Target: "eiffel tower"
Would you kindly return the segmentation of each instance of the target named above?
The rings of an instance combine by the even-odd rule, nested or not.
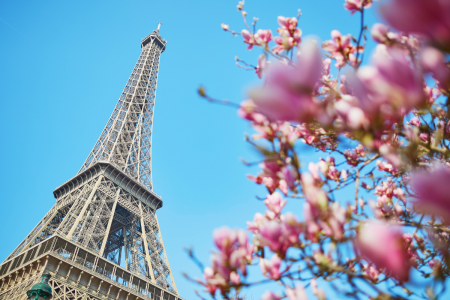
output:
[[[52,276],[49,283],[53,291],[53,300],[87,300],[100,299],[133,300],[149,299],[160,300],[180,300],[165,251],[156,213],[163,204],[161,197],[154,193],[152,187],[151,159],[152,129],[160,54],[165,50],[166,41],[159,34],[160,22],[158,28],[141,41],[142,52],[110,118],[94,147],[77,175],[54,190],[53,194],[57,202],[32,231],[0,266],[0,300],[27,299],[26,292],[32,285],[40,281],[42,273],[49,272]]]

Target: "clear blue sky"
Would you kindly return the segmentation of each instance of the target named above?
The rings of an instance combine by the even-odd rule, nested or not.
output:
[[[76,174],[92,148],[108,119],[140,53],[140,41],[156,28],[158,21],[163,21],[160,34],[169,42],[161,58],[153,133],[153,171],[154,191],[163,197],[164,206],[158,213],[164,242],[180,295],[187,299],[195,299],[194,286],[182,277],[182,271],[198,277],[199,272],[183,251],[183,247],[192,247],[204,262],[209,262],[209,251],[213,248],[211,236],[213,229],[223,225],[245,228],[245,222],[252,219],[255,211],[264,211],[263,205],[255,199],[255,195],[265,196],[265,191],[245,179],[245,174],[258,172],[242,165],[237,158],[255,159],[255,154],[243,140],[243,132],[251,132],[249,125],[237,117],[235,110],[206,103],[197,96],[196,89],[202,83],[212,95],[238,102],[245,98],[245,89],[255,82],[255,74],[236,68],[234,59],[235,55],[254,62],[260,50],[247,51],[240,37],[233,37],[219,28],[222,22],[229,24],[231,29],[243,29],[242,19],[236,9],[237,1],[198,0],[182,1],[131,0],[125,1],[27,1],[17,0],[0,2],[0,77],[2,117],[0,121],[1,147],[0,200],[2,215],[0,225],[3,229],[0,256],[1,262],[18,245],[54,204],[53,190]],[[299,7],[303,13],[299,25],[304,35],[315,34],[323,40],[328,39],[332,28],[356,35],[359,22],[358,14],[351,17],[343,8],[343,0],[313,1],[276,1],[248,0],[245,7],[250,17],[260,17],[260,27],[277,30],[276,16],[296,16]],[[373,24],[376,19],[376,7],[367,12],[367,24]],[[253,299],[258,300],[264,289],[252,291]],[[298,205],[289,206],[298,215],[302,215]]]

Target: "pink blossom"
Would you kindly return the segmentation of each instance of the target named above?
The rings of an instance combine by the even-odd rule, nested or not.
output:
[[[258,184],[264,184],[270,193],[273,193],[278,187],[287,196],[288,190],[288,184],[284,177],[289,174],[283,174],[281,166],[277,161],[265,161],[259,165],[263,172],[256,177],[251,175],[247,175],[248,178]],[[288,177],[288,181],[293,179]],[[264,138],[269,139],[269,136]],[[248,112],[242,112],[243,114]],[[256,129],[259,126],[255,126]],[[277,130],[280,128],[278,126]],[[291,184],[291,181],[288,183]]]
[[[267,118],[263,115],[257,112],[256,111],[256,107],[253,101],[249,100],[247,100],[242,102],[239,109],[238,110],[238,115],[242,118],[255,122],[257,124],[262,124],[268,122]]]
[[[318,242],[318,238],[317,236],[318,232],[323,230],[327,236],[331,237],[338,240],[342,239],[343,235],[343,229],[346,219],[346,211],[340,206],[338,202],[334,202],[330,207],[324,202],[312,204],[308,202],[306,202],[303,209],[306,226],[306,238],[314,242]]]
[[[314,295],[317,295],[319,291],[318,292],[318,287],[316,278],[312,278],[314,279],[311,279],[310,283],[311,289]]]
[[[280,272],[280,269],[282,261],[278,255],[274,254],[271,259],[271,260],[261,258],[260,261],[260,267],[263,274],[265,276],[273,280],[278,280],[281,278],[282,272]]]
[[[338,114],[347,125],[349,127],[352,129],[367,128],[370,123],[368,118],[362,109],[356,106],[358,102],[355,98],[349,95],[343,95],[341,100],[337,101],[335,104],[335,108]]]
[[[282,258],[284,257],[288,248],[295,245],[299,244],[299,235],[302,230],[302,226],[292,214],[289,213],[285,215],[281,215],[279,220],[273,220],[265,219],[258,229],[255,239],[260,246],[268,246],[272,251],[276,253]]]
[[[329,75],[330,74],[330,70],[331,60],[330,58],[327,58],[323,60],[324,72],[325,75]]]
[[[284,51],[288,51],[301,42],[301,38],[302,32],[301,30],[297,28],[297,18],[293,17],[294,18],[283,17],[278,17],[278,22],[281,27],[277,30],[279,34],[274,40],[277,45],[273,49],[273,53],[279,54]]]
[[[428,142],[428,134],[426,133],[420,133],[419,135],[419,139],[423,142]]]
[[[214,296],[217,289],[219,289],[223,292],[229,290],[231,285],[239,285],[241,281],[241,276],[247,276],[247,264],[251,263],[252,258],[253,258],[254,246],[249,244],[247,234],[242,230],[233,230],[224,227],[214,231],[213,235],[214,241],[220,252],[213,252],[211,256],[211,267],[204,268],[204,281],[197,279],[197,282],[203,285],[210,294]]]
[[[359,144],[355,149],[355,150],[359,157],[364,157],[365,155],[365,150],[363,145],[361,144]]]
[[[205,280],[205,282],[203,282],[199,279],[196,281],[206,287],[206,291],[212,295],[214,295],[217,289],[219,284],[223,284],[224,282],[225,281],[220,281],[220,279],[215,279],[214,276],[214,272],[211,267],[206,267],[204,270],[203,276]]]
[[[365,271],[366,275],[368,276],[371,281],[376,282],[378,281],[379,273],[379,271],[372,265],[370,265]]]
[[[284,206],[286,205],[287,201],[288,200],[283,200],[281,194],[277,192],[276,192],[272,194],[267,196],[267,197],[264,201],[264,203],[270,210],[276,214],[280,214],[281,211]]]
[[[319,175],[319,169],[317,165],[312,162],[311,161],[308,165],[308,170],[311,174],[312,178],[317,181],[321,181],[321,179]]]
[[[450,168],[446,167],[439,167],[429,172],[425,171],[416,172],[411,178],[410,185],[415,193],[415,197],[419,200],[415,203],[415,207],[419,210],[431,214],[443,217],[450,220],[450,190],[449,186],[450,178]]]
[[[273,120],[294,121],[302,122],[314,117],[317,112],[317,106],[312,97],[316,82],[321,78],[322,66],[322,61],[320,53],[316,45],[311,42],[303,45],[302,50],[302,55],[294,68],[281,64],[274,64],[267,70],[265,84],[263,87],[251,90],[249,95],[254,102],[258,111]]]
[[[374,56],[374,66],[364,66],[359,69],[356,76],[350,76],[350,85],[358,101],[356,105],[363,110],[364,114],[372,121],[383,120],[383,122],[378,121],[379,126],[389,126],[410,111],[413,107],[420,106],[426,99],[423,90],[423,79],[419,70],[413,69],[410,63],[405,57],[401,51],[397,49],[389,49],[382,45],[377,45],[377,52]]]
[[[271,30],[265,30],[259,29],[256,33],[254,37],[254,38],[258,45],[259,44],[265,44],[269,43],[272,39],[272,35]]]
[[[353,150],[348,149],[344,151],[344,155],[347,161],[347,164],[354,166],[357,166],[359,162],[358,160],[358,156],[357,152]]]
[[[380,23],[377,23],[372,26],[371,35],[373,39],[374,40],[379,43],[385,44],[388,40],[389,41],[388,35],[389,31],[389,27],[385,25]]]
[[[278,45],[273,48],[273,52],[277,54],[279,54],[284,51],[288,51],[299,44],[301,42],[301,38],[302,32],[299,28],[296,29],[292,31],[288,31],[283,29],[278,31],[280,35],[276,37],[275,37],[274,41]]]
[[[282,168],[281,173],[282,177],[286,182],[288,186],[291,190],[295,190],[296,186],[295,182],[296,182],[298,176],[297,171],[292,167],[286,166]]]
[[[421,63],[423,68],[425,72],[432,72],[433,78],[439,82],[439,88],[445,89],[450,86],[450,70],[447,65],[446,60],[444,54],[440,51],[431,47],[427,47],[422,50],[421,55]]]
[[[231,272],[230,276],[230,280],[233,284],[238,285],[241,283],[240,275],[237,273],[233,271],[234,272]]]
[[[297,18],[293,17],[290,18],[288,17],[279,16],[277,20],[278,20],[278,24],[284,29],[289,31],[294,30],[297,26]]]
[[[325,207],[328,201],[328,198],[325,192],[317,186],[316,187],[315,180],[309,174],[305,173],[306,174],[302,174],[302,186],[304,195],[308,202],[315,206],[320,206]]]
[[[350,11],[352,15],[357,11],[361,11],[362,9],[362,7],[367,8],[369,8],[372,4],[372,0],[345,0],[345,4],[344,5],[345,9],[349,10]]]
[[[416,117],[415,117],[411,119],[409,123],[414,126],[419,127],[420,127],[421,123],[420,119]]]
[[[381,171],[390,172],[392,171],[394,167],[390,164],[386,162],[380,161],[382,160],[377,160],[376,164],[379,170]]]
[[[328,171],[326,175],[327,178],[332,180],[339,181],[341,173],[332,165],[330,165]]]
[[[253,47],[253,45],[257,44],[253,35],[249,31],[244,29],[244,30],[241,31],[242,36],[244,40],[244,44],[245,43],[249,45],[247,48],[249,50],[251,50]]]
[[[439,267],[441,265],[440,261],[436,259],[433,259],[429,261],[428,264],[430,267],[431,268],[433,269]]]
[[[261,54],[258,59],[258,66],[256,68],[256,72],[257,76],[261,79],[263,75],[263,73],[267,63],[266,60],[267,60],[265,55],[263,54]]]
[[[259,229],[259,234],[261,235],[261,239],[260,241],[264,245],[269,247],[272,251],[276,252],[280,251],[282,252],[285,250],[280,240],[280,238],[282,235],[282,230],[281,223],[280,225],[277,221],[271,220],[273,221],[268,221],[264,222],[262,226]]]
[[[274,293],[271,291],[266,291],[261,298],[261,300],[279,300],[283,298],[280,294],[276,293]]]
[[[371,221],[362,225],[358,233],[356,245],[362,255],[377,266],[377,268],[384,268],[396,278],[402,281],[407,281],[409,277],[409,272],[410,266],[408,262],[407,253],[402,240],[402,235],[399,231],[392,229],[386,224],[381,222]]]
[[[405,243],[409,245],[411,243],[412,239],[412,238],[411,234],[407,233],[404,233],[402,237]]]
[[[221,25],[222,29],[224,29],[226,31],[230,30],[229,29],[229,25],[222,23]]]
[[[251,232],[256,233],[264,222],[265,218],[264,217],[261,213],[256,213],[254,216],[254,221],[252,222],[248,221],[247,223],[248,227],[247,231],[248,230]]]
[[[344,66],[348,58],[349,54],[355,51],[354,47],[351,44],[351,36],[349,35],[343,36],[338,30],[333,30],[331,33],[332,40],[330,40],[323,42],[322,47],[325,51],[329,51],[332,57],[337,60],[336,68],[340,68]]]
[[[286,288],[286,296],[287,296],[289,300],[308,300],[306,292],[303,287],[299,284],[297,284],[294,289],[293,289],[289,287]]]
[[[282,193],[286,196],[288,195],[288,186],[285,180],[284,179],[280,179],[279,182],[278,187]]]
[[[235,232],[230,229],[226,227],[223,227],[218,229],[214,230],[213,235],[213,239],[216,245],[219,250],[225,253],[230,253],[236,239],[236,235]]]
[[[448,17],[450,14],[450,4],[448,1],[434,0],[392,0],[387,3],[380,6],[381,13],[388,23],[399,30],[416,34],[423,36],[432,43],[446,50],[450,50],[450,20]]]
[[[287,241],[292,245],[296,245],[299,241],[299,234],[302,232],[303,228],[301,223],[299,223],[297,219],[292,213],[288,212],[280,217],[282,223],[283,229],[283,238]]]

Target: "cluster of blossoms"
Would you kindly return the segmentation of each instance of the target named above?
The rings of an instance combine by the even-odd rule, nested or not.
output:
[[[217,289],[224,291],[228,290],[229,285],[239,285],[241,282],[241,276],[247,276],[247,264],[251,263],[253,254],[254,246],[249,243],[247,235],[244,230],[231,230],[225,227],[216,230],[213,235],[215,244],[220,252],[213,253],[211,257],[211,267],[204,268],[204,274],[205,282],[199,281],[211,295],[214,295]]]
[[[262,49],[256,67],[237,59],[263,80],[263,84],[248,93],[248,98],[239,105],[238,116],[250,122],[256,134],[246,139],[263,154],[259,175],[246,175],[251,180],[265,187],[268,193],[264,201],[268,211],[256,214],[246,230],[251,234],[251,242],[243,230],[218,229],[213,236],[219,252],[212,254],[211,267],[204,268],[204,278],[198,280],[214,298],[218,289],[224,298],[229,298],[232,292],[254,285],[247,275],[251,265],[259,265],[260,273],[266,280],[278,282],[283,288],[280,292],[268,291],[262,297],[266,300],[306,300],[309,288],[317,299],[326,299],[327,295],[320,286],[339,281],[342,289],[335,289],[335,293],[358,299],[436,299],[443,294],[450,272],[450,106],[450,0],[390,0],[379,5],[381,14],[388,24],[375,24],[370,28],[364,24],[364,11],[372,6],[372,0],[345,0],[344,9],[361,16],[360,33],[357,38],[335,30],[331,31],[331,39],[319,45],[316,41],[302,37],[302,30],[298,28],[301,14],[296,17],[278,17],[278,36],[273,37],[270,29],[256,29],[256,18],[252,30],[247,24],[243,0],[238,6],[247,28],[238,33],[222,23],[223,30],[241,35],[249,50]],[[369,64],[363,64],[367,32],[377,44]],[[290,198],[303,203],[302,212],[282,212]],[[312,162],[307,148],[313,149],[324,157]],[[419,286],[411,283],[412,274],[423,281]],[[201,89],[201,96],[212,99]]]

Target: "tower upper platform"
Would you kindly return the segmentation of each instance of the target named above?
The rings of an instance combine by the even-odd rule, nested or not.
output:
[[[158,29],[155,30],[150,34],[142,40],[141,44],[141,48],[143,48],[153,40],[157,43],[160,44],[162,50],[160,51],[163,52],[164,52],[167,41],[162,38],[159,33],[159,27],[158,25]]]

